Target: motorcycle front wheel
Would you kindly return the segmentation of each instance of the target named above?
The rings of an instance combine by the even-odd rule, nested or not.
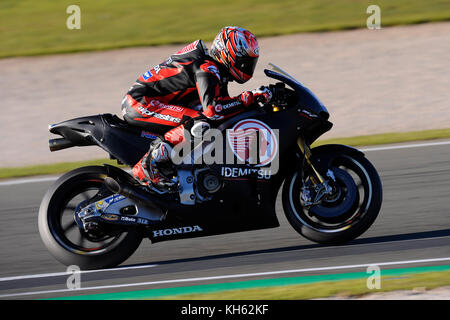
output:
[[[306,238],[317,243],[331,245],[343,244],[358,237],[366,231],[374,222],[379,213],[382,202],[382,185],[378,173],[372,164],[360,153],[351,148],[346,147],[338,148],[328,148],[322,145],[317,153],[312,150],[314,163],[320,163],[321,167],[330,170],[335,179],[333,196],[325,198],[318,204],[306,207],[302,195],[306,181],[314,173],[306,167],[302,174],[298,170],[285,180],[282,195],[284,212],[289,222],[295,230]]]

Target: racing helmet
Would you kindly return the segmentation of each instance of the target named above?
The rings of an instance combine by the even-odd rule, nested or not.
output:
[[[238,27],[228,26],[223,28],[222,28],[213,41],[210,51],[210,55],[217,61],[227,68],[233,79],[239,83],[244,83],[250,79],[253,75],[259,55],[259,46],[256,38],[250,31]]]

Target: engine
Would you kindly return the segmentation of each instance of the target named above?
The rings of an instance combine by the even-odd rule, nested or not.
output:
[[[196,194],[198,200],[203,201],[207,201],[211,199],[212,195],[220,190],[223,184],[221,178],[211,170],[207,168],[203,168],[195,170],[195,176],[196,186],[195,190]]]

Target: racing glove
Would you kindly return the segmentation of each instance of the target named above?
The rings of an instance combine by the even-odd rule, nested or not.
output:
[[[262,103],[268,103],[272,98],[272,93],[268,87],[262,86],[260,88],[250,91],[244,91],[238,96],[234,98],[227,98],[217,99],[214,104],[209,105],[203,113],[203,115],[210,120],[221,120],[230,117],[238,112],[242,111],[242,106],[246,108],[249,107],[255,103],[261,102]]]
[[[260,102],[264,104],[269,103],[272,98],[272,93],[268,87],[262,86],[260,88],[252,90],[253,91],[246,91],[242,93],[239,97],[239,99],[245,107],[249,107],[251,105],[256,102]]]

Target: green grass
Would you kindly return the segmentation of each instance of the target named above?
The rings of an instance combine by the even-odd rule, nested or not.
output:
[[[367,289],[367,278],[354,280],[321,282],[312,284],[279,286],[274,287],[223,291],[219,292],[204,294],[193,294],[170,296],[166,296],[161,299],[174,300],[178,299],[185,300],[287,300],[310,299],[329,297],[333,296],[350,297],[354,297],[372,293],[387,292],[397,290],[411,290],[415,288],[419,288],[428,290],[439,287],[450,285],[450,271],[444,271],[440,272],[431,272],[427,273],[394,277],[390,276],[385,277],[381,277],[381,289]]]
[[[357,0],[277,0],[229,0],[225,1],[199,0],[184,1],[180,0],[133,0],[127,1],[113,0],[1,0],[0,5],[0,57],[60,53],[176,43],[186,43],[195,39],[212,40],[220,28],[226,25],[238,25],[247,28],[259,36],[269,36],[302,32],[365,28],[368,15],[365,9],[371,4],[378,4],[381,9],[381,26],[450,20],[450,5],[448,0],[379,0],[375,1]],[[66,13],[66,8],[73,4],[81,6],[81,30],[67,30],[66,21],[70,15]]]
[[[446,286],[449,282],[450,265],[429,266],[391,269],[381,269],[381,290],[377,289],[369,290],[366,282],[369,278],[368,272],[357,272],[330,274],[274,278],[219,283],[201,284],[186,286],[180,286],[139,290],[135,291],[121,291],[105,293],[89,294],[75,296],[55,297],[51,300],[127,300],[150,299],[222,299],[236,299],[240,300],[257,299],[303,299],[323,297],[334,295],[359,295],[364,293],[416,288],[422,288],[431,289],[437,287]]]
[[[367,146],[385,144],[389,144],[405,142],[432,140],[446,138],[450,138],[450,129],[438,129],[434,130],[419,131],[399,133],[390,133],[351,137],[319,140],[313,144],[313,147],[325,144],[343,144],[356,147],[361,146]],[[105,163],[113,165],[116,165],[116,161],[107,159],[98,159],[89,161],[73,162],[29,166],[0,168],[0,180],[9,178],[41,175],[58,174],[66,172],[83,166],[94,165],[102,165]]]
[[[418,131],[409,132],[405,132],[395,133],[397,132],[360,136],[339,138],[327,139],[320,139],[312,145],[313,147],[325,144],[343,144],[351,146],[366,146],[386,144],[391,144],[403,142],[422,141],[439,139],[446,138],[450,138],[450,129],[436,129],[432,130]]]
[[[83,166],[99,165],[108,164],[113,165],[117,165],[117,161],[106,159],[100,159],[96,160],[85,161],[75,162],[69,162],[53,164],[38,165],[19,167],[0,168],[0,179],[3,179],[15,177],[21,177],[41,175],[46,175],[64,173]]]

